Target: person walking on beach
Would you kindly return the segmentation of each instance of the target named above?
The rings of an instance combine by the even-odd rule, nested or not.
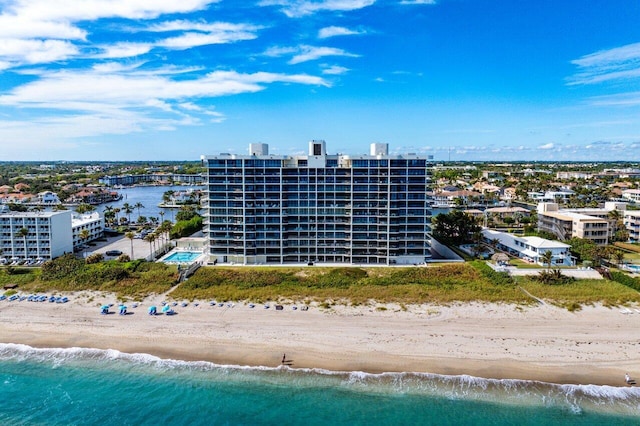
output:
[[[286,354],[283,354],[282,360],[282,364],[284,364],[286,360]]]

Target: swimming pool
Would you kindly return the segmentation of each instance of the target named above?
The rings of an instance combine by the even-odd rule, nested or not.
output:
[[[163,262],[170,263],[191,263],[195,261],[198,257],[202,256],[203,252],[181,251],[177,251],[179,252],[174,252],[168,255],[166,258],[162,259]]]
[[[640,265],[630,264],[631,265],[627,265],[627,268],[633,272],[638,273],[640,273]]]

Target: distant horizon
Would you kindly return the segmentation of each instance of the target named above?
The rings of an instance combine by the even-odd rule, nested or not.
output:
[[[272,154],[294,155],[304,152],[309,139],[325,139],[329,152],[366,153],[371,142],[389,143],[391,153],[415,152],[437,161],[640,161],[640,3],[623,0],[592,0],[588,2],[481,0],[251,0],[244,2],[217,0],[183,0],[179,2],[138,0],[47,1],[43,0],[7,0],[0,3],[0,161],[91,161],[92,157],[114,161],[165,161],[179,155],[188,161],[223,152],[245,154],[249,143],[269,143]]]
[[[636,165],[640,168],[640,160],[544,160],[511,160],[503,159],[498,162],[494,160],[444,160],[438,161],[433,158],[432,163],[442,164],[447,163],[453,164],[460,163],[474,163],[491,164],[495,166],[506,165],[510,163],[515,164],[608,164],[606,163]],[[156,159],[156,160],[65,160],[39,160],[0,160],[0,164],[11,163],[25,163],[50,164],[61,163],[78,164],[87,163],[91,164],[112,163],[132,164],[137,163],[143,163],[147,164],[158,163],[201,163],[200,159],[194,160],[190,159],[178,160]],[[356,154],[344,154],[347,155],[358,155]],[[336,155],[330,153],[327,155]],[[216,154],[207,154],[210,155],[218,155]]]

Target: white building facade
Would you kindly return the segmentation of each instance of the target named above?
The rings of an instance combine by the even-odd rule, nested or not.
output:
[[[506,233],[487,229],[483,229],[482,232],[485,241],[491,243],[497,242],[497,248],[522,259],[528,261],[538,264],[542,266],[546,266],[542,259],[543,255],[548,251],[552,253],[551,266],[570,266],[575,265],[570,253],[570,246],[561,242],[548,240],[538,237],[521,237]]]
[[[640,210],[624,210],[623,221],[624,225],[629,234],[629,242],[635,243],[640,242]]]
[[[309,154],[300,156],[269,155],[267,144],[251,144],[249,155],[224,154],[202,157],[208,172],[205,201],[205,233],[208,237],[209,262],[249,264],[320,263],[361,264],[422,264],[432,256],[428,236],[431,217],[427,192],[431,182],[431,171],[427,158],[411,154],[401,156],[389,155],[387,144],[372,144],[370,155],[327,155],[324,141],[311,141],[309,145]]]
[[[100,238],[104,235],[104,217],[97,212],[86,214],[73,213],[71,223],[74,249],[90,241]],[[83,238],[84,234],[85,229],[87,231],[85,239]]]
[[[7,262],[30,260],[49,260],[73,251],[72,224],[72,211],[62,211],[58,212],[8,212],[0,213],[0,248],[2,252],[0,256]]]

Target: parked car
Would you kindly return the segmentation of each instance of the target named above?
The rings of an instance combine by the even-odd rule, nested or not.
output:
[[[123,254],[122,251],[118,250],[108,250],[107,252],[106,250],[106,255],[109,256],[119,256]]]

